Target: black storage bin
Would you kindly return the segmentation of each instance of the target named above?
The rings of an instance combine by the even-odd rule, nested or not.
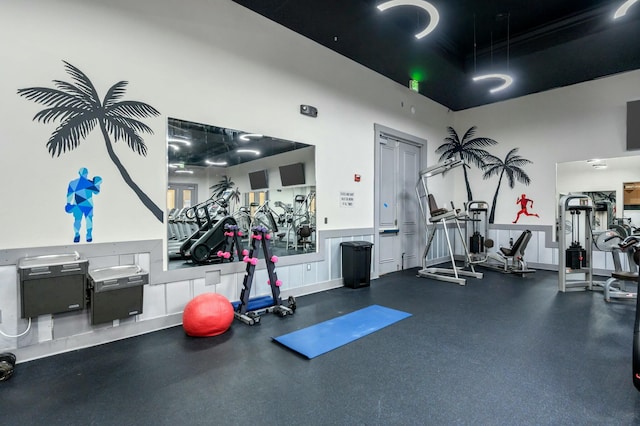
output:
[[[85,309],[86,295],[85,290],[88,265],[88,260],[82,257],[77,253],[69,254],[49,255],[23,258],[19,261],[18,270],[20,279],[21,311],[22,318],[30,318],[46,314],[54,314]]]
[[[341,243],[342,253],[342,265],[343,281],[345,286],[353,288],[357,288],[371,285],[370,284],[371,258],[372,243],[365,241],[354,241],[350,242],[345,242]]]
[[[123,265],[113,267],[89,270],[89,279],[91,324],[98,324],[141,314],[143,307],[143,286],[148,283],[148,273],[136,265]]]

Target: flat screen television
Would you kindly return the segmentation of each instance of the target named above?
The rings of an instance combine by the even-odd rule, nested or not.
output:
[[[637,101],[627,102],[627,150],[636,150],[640,149],[640,100]]]
[[[280,175],[282,186],[301,185],[306,184],[305,180],[304,163],[295,163],[289,165],[281,166],[279,167]]]
[[[261,171],[250,172],[249,175],[250,186],[252,190],[267,189],[268,187],[268,177],[267,170],[259,170]]]

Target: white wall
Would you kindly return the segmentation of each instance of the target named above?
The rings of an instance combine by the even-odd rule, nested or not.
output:
[[[44,147],[56,124],[38,124],[30,119],[44,107],[16,95],[16,89],[35,86],[52,87],[52,79],[69,80],[61,60],[67,60],[87,74],[102,95],[117,80],[130,81],[124,98],[149,103],[161,112],[161,117],[143,120],[154,130],[155,135],[143,135],[150,152],[144,158],[132,152],[122,143],[116,144],[117,153],[135,180],[160,208],[165,206],[166,174],[165,134],[167,116],[255,131],[316,146],[319,215],[329,218],[327,229],[342,229],[373,226],[373,123],[377,122],[431,140],[440,140],[450,117],[445,108],[280,26],[229,1],[130,1],[30,0],[18,2],[3,2],[0,8],[0,38],[13,41],[0,47],[3,70],[0,102],[2,149],[0,160],[3,181],[16,183],[1,187],[4,202],[0,212],[7,227],[1,245],[8,247],[55,245],[70,241],[70,216],[63,211],[66,186],[82,165],[104,178],[103,192],[96,197],[94,242],[163,238],[164,227],[149,214],[128,188],[105,155],[104,140],[95,129],[77,149],[52,159]],[[356,190],[359,196],[355,210],[338,209],[338,190]],[[316,105],[320,115],[314,119],[298,114],[299,104]],[[26,233],[13,224],[29,221],[33,232]],[[363,175],[362,183],[353,183],[354,172]],[[48,212],[45,220],[35,220],[44,210]],[[408,110],[415,105],[415,115]]]
[[[556,173],[556,163],[597,158],[618,157],[637,154],[637,152],[626,152],[626,102],[640,98],[640,70],[610,77],[458,112],[454,116],[455,127],[460,134],[473,125],[478,126],[478,135],[492,138],[499,142],[497,146],[489,148],[490,152],[502,159],[511,148],[520,147],[518,154],[534,163],[523,167],[532,180],[528,187],[518,183],[512,191],[506,183],[502,182],[495,224],[511,224],[519,208],[515,203],[517,197],[523,193],[536,202],[530,211],[540,214],[540,218],[524,217],[517,223],[549,225],[554,224],[557,201],[555,197]],[[473,184],[474,198],[491,201],[497,185],[497,178],[482,182],[482,174],[475,168]],[[464,182],[458,180],[456,194],[464,196]]]

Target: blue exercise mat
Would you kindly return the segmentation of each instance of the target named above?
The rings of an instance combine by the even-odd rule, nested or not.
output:
[[[368,307],[297,331],[273,338],[277,342],[311,359],[386,327],[410,316],[411,314],[377,305],[373,305]]]

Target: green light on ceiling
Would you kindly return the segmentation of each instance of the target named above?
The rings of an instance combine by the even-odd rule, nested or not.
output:
[[[426,73],[420,70],[414,70],[410,71],[410,78],[419,82],[422,82],[426,80]]]

